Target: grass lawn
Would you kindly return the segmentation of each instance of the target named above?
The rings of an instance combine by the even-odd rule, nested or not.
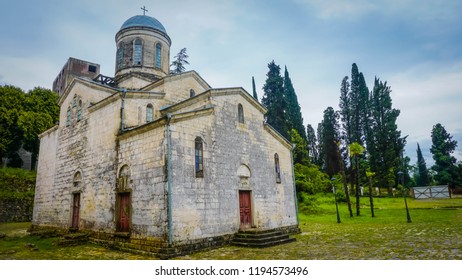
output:
[[[354,260],[363,259],[435,259],[442,260],[453,259],[458,260],[462,259],[462,198],[417,201],[412,199],[408,199],[412,223],[407,223],[403,198],[374,198],[375,218],[370,218],[369,198],[361,198],[361,215],[350,218],[346,204],[341,203],[339,207],[342,222],[337,224],[333,196],[317,196],[300,216],[300,226],[302,233],[295,236],[298,240],[292,243],[263,249],[244,248],[231,246],[208,250],[176,258],[180,259],[285,259],[289,260],[300,259],[324,259],[331,260],[350,259]],[[54,244],[55,238],[44,238],[28,235],[26,231],[30,223],[0,223],[0,232],[7,235],[0,239],[0,259],[149,259],[149,257],[109,249],[93,244],[87,244],[70,247],[60,247]]]

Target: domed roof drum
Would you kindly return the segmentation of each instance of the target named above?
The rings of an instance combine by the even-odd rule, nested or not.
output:
[[[161,32],[167,34],[167,33],[163,25],[156,19],[152,17],[144,15],[137,15],[130,18],[124,22],[119,31],[133,27],[151,28]]]

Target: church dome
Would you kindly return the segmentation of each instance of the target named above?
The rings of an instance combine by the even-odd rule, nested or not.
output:
[[[154,29],[162,32],[166,34],[168,34],[167,33],[163,25],[156,19],[152,17],[144,15],[137,15],[130,18],[124,22],[119,31],[129,28],[134,27],[141,27]]]

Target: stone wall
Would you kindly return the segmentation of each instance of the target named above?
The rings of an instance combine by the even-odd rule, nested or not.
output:
[[[31,221],[32,217],[33,203],[33,198],[12,199],[8,199],[0,198],[0,223],[5,222],[26,222]]]
[[[33,208],[35,183],[36,179],[35,172],[28,171],[17,168],[0,168],[0,222],[24,222],[31,221]]]

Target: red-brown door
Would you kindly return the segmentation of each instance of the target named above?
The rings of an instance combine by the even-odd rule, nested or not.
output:
[[[75,193],[73,196],[73,202],[72,219],[72,223],[71,227],[74,228],[78,228],[79,226],[79,220],[80,202],[80,193]]]
[[[251,192],[249,191],[239,191],[239,195],[240,213],[240,227],[243,228],[248,228],[252,226],[251,204]]]
[[[130,218],[130,193],[120,193],[119,196],[118,220],[117,225],[117,231],[120,232],[128,232],[129,230]]]

